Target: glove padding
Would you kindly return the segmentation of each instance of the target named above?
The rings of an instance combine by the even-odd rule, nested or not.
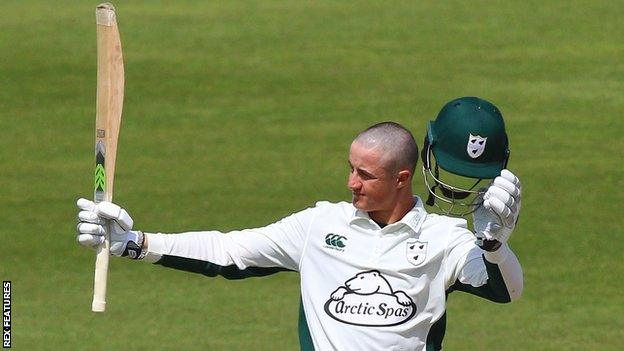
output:
[[[473,222],[475,231],[478,238],[483,238],[488,241],[496,241],[502,244],[506,243],[514,229],[517,222],[521,205],[521,185],[519,180],[513,173],[506,169],[503,169],[500,176],[496,177],[482,197],[484,203],[473,214]],[[501,246],[496,245],[494,250]]]
[[[87,199],[82,198],[77,201],[77,206],[81,210],[78,215],[79,222],[77,226],[77,242],[83,246],[92,248],[96,248],[104,242],[104,236],[106,233],[106,228],[110,228],[110,250],[111,254],[135,259],[141,258],[142,249],[144,234],[139,231],[132,231],[133,221],[128,212],[116,204],[109,202],[101,202],[97,204]]]

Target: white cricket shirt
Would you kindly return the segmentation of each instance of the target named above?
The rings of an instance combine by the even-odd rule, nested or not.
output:
[[[483,251],[475,245],[475,236],[466,228],[466,220],[426,213],[420,198],[415,197],[416,206],[399,221],[381,228],[364,212],[358,210],[349,203],[318,202],[315,207],[306,209],[265,227],[223,233],[215,231],[182,233],[173,235],[159,234],[148,234],[148,253],[145,259],[154,263],[166,255],[208,262],[220,266],[236,266],[240,271],[252,267],[279,267],[300,272],[302,302],[311,338],[316,350],[424,350],[431,325],[445,313],[446,290],[457,281],[477,287],[486,283],[488,277],[482,257]],[[520,269],[515,257],[510,262],[512,272]]]

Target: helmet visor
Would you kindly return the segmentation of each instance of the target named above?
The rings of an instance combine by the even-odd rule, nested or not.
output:
[[[482,179],[477,179],[464,177],[447,172],[441,173],[437,163],[433,162],[433,167],[427,167],[423,166],[422,171],[424,181],[430,195],[430,199],[426,202],[430,205],[434,205],[444,214],[456,217],[463,217],[476,211],[483,203],[482,196],[485,192],[486,188],[478,187]],[[427,164],[432,165],[430,157],[431,153],[427,152]],[[450,182],[456,184],[451,186]]]

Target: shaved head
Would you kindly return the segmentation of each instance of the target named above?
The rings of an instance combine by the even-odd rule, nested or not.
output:
[[[353,143],[357,143],[368,149],[374,150],[381,154],[381,159],[384,164],[384,168],[393,173],[405,168],[410,171],[413,176],[418,159],[418,147],[410,131],[398,123],[392,122],[383,122],[374,125],[363,131],[354,139]]]

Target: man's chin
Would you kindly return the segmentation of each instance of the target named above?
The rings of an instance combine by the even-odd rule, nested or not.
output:
[[[355,208],[359,210],[366,211],[367,211],[367,207],[365,201],[360,197],[353,197],[352,199],[352,203]]]

